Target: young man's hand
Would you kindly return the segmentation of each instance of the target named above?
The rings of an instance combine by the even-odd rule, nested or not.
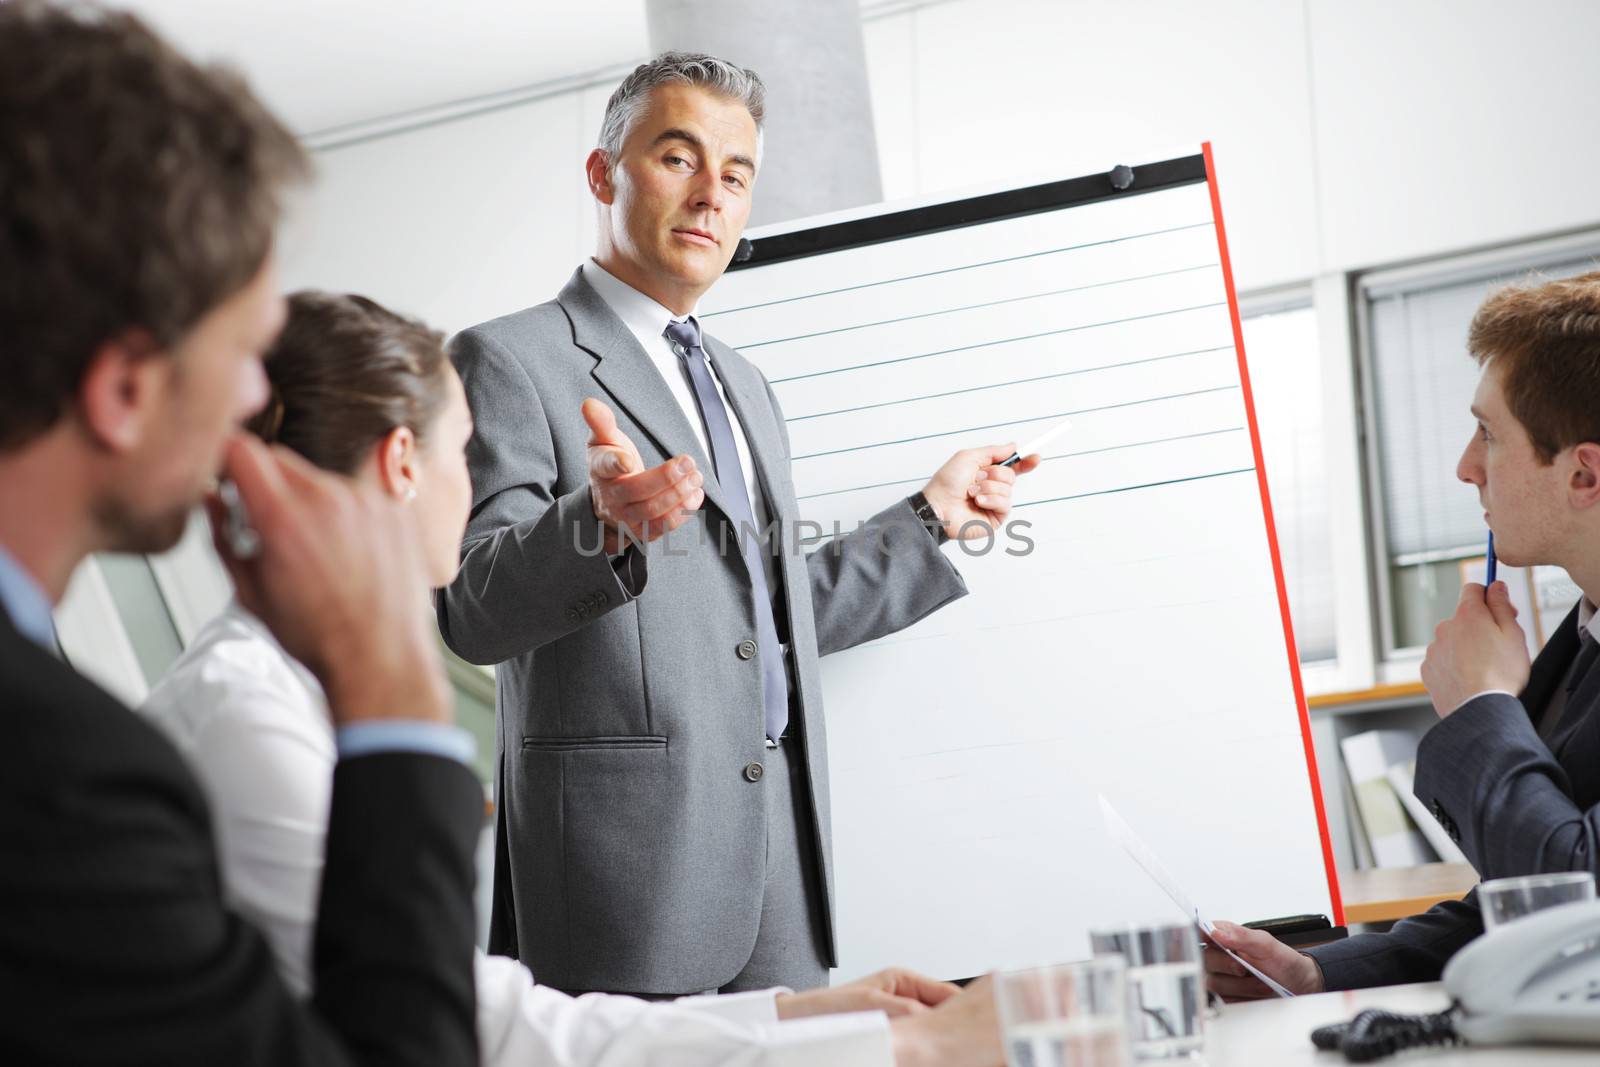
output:
[[[1323,992],[1323,975],[1314,959],[1280,942],[1269,933],[1218,921],[1210,938],[1216,943],[1204,945],[1204,960],[1208,987],[1226,1000],[1237,1000],[1271,998],[1278,994],[1215,945],[1223,945],[1295,994]]]
[[[1439,625],[1421,666],[1421,678],[1441,719],[1450,715],[1469,699],[1483,692],[1497,690],[1516,695],[1527,682],[1531,665],[1524,632],[1516,622],[1517,610],[1511,602],[1506,584],[1497,580],[1487,591],[1478,583],[1464,585],[1455,615]]]

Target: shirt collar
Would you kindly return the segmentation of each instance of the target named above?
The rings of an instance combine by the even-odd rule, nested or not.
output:
[[[617,278],[591,258],[581,265],[584,278],[643,345],[651,352],[650,343],[659,340],[670,322],[680,321],[693,316],[693,311],[687,316],[678,316],[659,302]]]
[[[51,603],[40,584],[0,545],[0,604],[19,632],[37,644],[53,652],[56,646]]]
[[[1579,604],[1577,622],[1581,636],[1586,633],[1591,639],[1600,640],[1600,615],[1597,611],[1595,605],[1584,595]]]

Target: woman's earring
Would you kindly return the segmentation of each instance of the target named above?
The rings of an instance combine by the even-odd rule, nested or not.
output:
[[[417,489],[413,486],[409,486],[406,491],[405,500],[409,502],[417,498]]]

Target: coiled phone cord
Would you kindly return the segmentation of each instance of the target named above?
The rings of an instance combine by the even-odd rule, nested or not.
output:
[[[1374,1009],[1363,1011],[1349,1022],[1319,1027],[1311,1033],[1311,1040],[1319,1050],[1341,1051],[1349,1062],[1360,1063],[1372,1062],[1406,1049],[1438,1045],[1454,1045],[1462,1042],[1454,1023],[1458,1008],[1454,1005],[1444,1011],[1426,1015],[1405,1015]]]

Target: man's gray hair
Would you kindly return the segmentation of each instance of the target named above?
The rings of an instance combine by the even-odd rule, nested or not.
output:
[[[598,147],[607,154],[608,170],[618,160],[627,134],[648,104],[650,95],[656,88],[670,84],[685,84],[701,87],[744,104],[758,128],[757,159],[759,163],[764,109],[765,88],[759,76],[750,70],[706,54],[668,51],[639,66],[626,77],[609,99],[600,131]]]

